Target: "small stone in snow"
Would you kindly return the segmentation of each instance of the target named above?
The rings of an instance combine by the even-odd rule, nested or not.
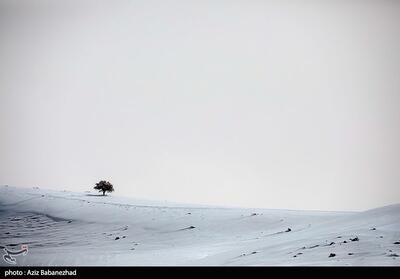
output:
[[[334,253],[330,253],[329,258],[331,257],[335,257],[337,255]]]
[[[304,253],[299,252],[301,253],[298,253],[292,257],[296,257],[303,254]]]

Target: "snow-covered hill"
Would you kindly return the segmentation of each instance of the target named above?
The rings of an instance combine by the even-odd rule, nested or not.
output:
[[[10,250],[18,250],[21,244],[28,244],[29,254],[16,256],[17,265],[132,265],[293,265],[400,265],[400,205],[393,205],[360,213],[224,208],[144,201],[112,196],[101,197],[94,193],[78,193],[0,186],[0,245]],[[0,265],[9,265],[0,258]],[[5,254],[1,248],[0,253]]]

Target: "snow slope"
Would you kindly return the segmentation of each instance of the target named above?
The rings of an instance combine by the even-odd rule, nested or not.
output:
[[[0,186],[0,245],[10,250],[18,250],[21,244],[28,244],[29,254],[17,256],[17,265],[127,265],[131,266],[156,265],[287,265],[400,265],[400,204],[388,206],[359,213],[226,208],[210,207],[136,200],[112,196],[101,197],[94,193],[78,193]],[[4,266],[9,265],[0,258],[0,265]]]

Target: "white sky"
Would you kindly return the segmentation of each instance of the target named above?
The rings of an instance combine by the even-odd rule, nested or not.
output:
[[[159,0],[133,1],[26,1],[0,0],[0,184],[80,191],[90,190],[100,178],[112,181],[117,194],[149,199],[253,207],[336,210],[360,210],[400,202],[400,1],[238,1],[234,0],[170,1]]]

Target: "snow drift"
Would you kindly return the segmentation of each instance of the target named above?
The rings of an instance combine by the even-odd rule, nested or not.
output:
[[[9,250],[17,249],[21,245],[26,244],[30,248],[27,255],[17,257],[17,265],[25,266],[30,265],[44,266],[59,265],[127,265],[131,266],[168,265],[283,265],[287,266],[296,265],[306,266],[319,265],[400,265],[400,204],[361,212],[328,212],[211,207],[146,201],[110,196],[103,197],[92,193],[59,192],[34,188],[17,188],[3,185],[0,189],[0,246]],[[0,258],[0,265],[9,265]]]

